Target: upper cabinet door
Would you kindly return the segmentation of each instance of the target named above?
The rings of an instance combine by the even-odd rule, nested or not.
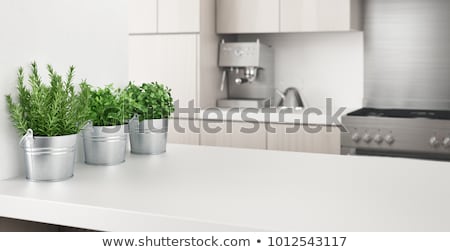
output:
[[[200,31],[200,0],[158,0],[158,32],[163,33],[187,33],[191,32],[195,33]]]
[[[362,27],[359,26],[360,22],[360,17],[361,9],[360,0],[318,0],[318,23],[319,31],[343,31],[358,30]]]
[[[128,18],[129,16],[128,31],[130,33],[157,33],[157,0],[128,0]]]
[[[281,32],[298,32],[321,31],[342,31],[361,30],[361,4],[360,0],[280,0],[281,25],[280,23]]]
[[[225,34],[242,33],[272,33],[279,32],[279,6],[279,0],[216,0],[217,16],[217,33]]]
[[[165,35],[137,36],[129,36],[129,79],[138,85],[145,82],[150,82],[157,81],[167,86],[172,89],[172,96],[175,101],[179,100],[181,107],[186,108],[191,100],[195,100],[197,91],[197,35],[192,34],[172,35],[163,34]]]
[[[317,2],[321,0],[280,0],[280,26],[281,32],[289,32],[310,31],[314,31],[318,29],[318,4]]]

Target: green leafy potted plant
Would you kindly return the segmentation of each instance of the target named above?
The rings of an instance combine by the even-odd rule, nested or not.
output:
[[[127,99],[130,112],[135,115],[129,122],[129,129],[131,148],[131,152],[137,154],[160,154],[166,151],[168,124],[168,118],[174,110],[173,99],[171,95],[171,90],[167,87],[154,81],[153,83],[144,83],[139,87],[131,83],[128,86],[126,90]]]
[[[82,86],[81,91],[76,92],[73,80],[75,67],[71,66],[65,79],[56,73],[50,65],[47,66],[50,81],[49,85],[44,84],[39,75],[37,65],[34,61],[31,65],[31,73],[28,79],[29,87],[25,85],[23,68],[18,69],[18,102],[14,101],[10,94],[6,98],[11,120],[18,131],[23,136],[20,145],[24,149],[26,174],[27,179],[34,181],[61,181],[72,177],[74,172],[76,143],[78,133],[87,120],[87,109],[88,91]]]
[[[87,85],[86,87],[89,91],[89,122],[87,126],[83,129],[83,135],[85,162],[92,165],[114,165],[125,162],[127,141],[126,123],[128,114],[125,108],[125,100],[124,93],[120,89],[116,89],[111,85],[101,88],[93,88]]]

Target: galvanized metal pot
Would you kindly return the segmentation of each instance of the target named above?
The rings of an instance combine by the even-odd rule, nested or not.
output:
[[[126,125],[110,126],[93,126],[92,123],[88,123],[82,131],[84,147],[85,163],[92,165],[104,165],[108,166],[115,165],[125,162],[127,141],[128,137],[126,131]]]
[[[20,142],[20,146],[24,149],[25,158],[26,178],[31,181],[62,181],[73,177],[75,162],[75,154],[77,138],[77,134],[62,136],[47,137],[33,136],[33,132],[30,128]]]
[[[153,155],[160,154],[166,152],[167,137],[168,127],[168,119],[162,119],[144,120],[140,122],[138,116],[134,116],[129,122],[129,131],[131,148],[131,152],[135,154],[149,154]]]

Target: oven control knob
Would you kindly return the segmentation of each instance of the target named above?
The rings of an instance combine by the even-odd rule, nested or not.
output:
[[[361,136],[357,133],[354,133],[352,136],[352,141],[356,143],[357,143],[361,140]]]
[[[385,135],[384,141],[388,144],[390,145],[394,143],[395,141],[394,137],[391,135],[387,135],[386,137]]]
[[[374,136],[374,142],[378,144],[381,144],[383,141],[383,137],[379,134],[378,134]]]
[[[446,137],[443,141],[443,144],[445,148],[450,148],[450,137]]]
[[[370,143],[372,141],[372,137],[368,134],[365,134],[363,137],[363,141],[367,143]]]
[[[437,137],[431,137],[430,140],[430,145],[435,148],[439,146],[440,144],[439,139],[438,141]]]

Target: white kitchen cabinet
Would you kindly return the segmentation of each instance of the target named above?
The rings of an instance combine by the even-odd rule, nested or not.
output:
[[[277,150],[284,151],[303,152],[333,154],[340,154],[340,129],[335,126],[320,126],[321,130],[315,133],[310,132],[304,128],[304,125],[275,124],[271,125],[272,129],[266,130],[265,123],[233,122],[228,121],[226,122],[210,120],[199,120],[177,119],[180,127],[185,129],[185,133],[175,129],[173,119],[169,124],[169,142],[172,143],[226,147]],[[189,123],[197,129],[200,128],[199,132],[189,128]],[[254,129],[249,133],[241,132],[244,129]],[[287,131],[295,127],[296,131],[292,133]],[[318,125],[309,125],[314,130]]]
[[[280,0],[280,26],[281,32],[311,31],[318,29],[318,0]]]
[[[280,32],[302,32],[325,31],[342,31],[361,30],[361,0],[280,0]]]
[[[157,33],[157,0],[128,0],[128,32],[132,34],[135,33]]]
[[[184,34],[182,35],[157,35],[135,36],[129,36],[129,78],[137,84],[148,82],[157,81],[171,88],[174,101],[179,100],[181,106],[187,107],[189,101],[196,99],[197,89],[197,50],[198,46],[197,41],[197,35]]]
[[[200,0],[158,0],[158,33],[192,33],[200,31]]]
[[[321,153],[330,154],[340,154],[340,129],[334,126],[328,127],[323,126],[319,132],[315,133],[308,132],[307,130],[302,127],[296,129],[294,133],[288,133],[287,130],[295,127],[294,125],[276,124],[271,126],[275,128],[275,132],[267,132],[267,146],[269,150],[275,150],[301,152]],[[313,128],[318,126],[309,126]]]
[[[196,145],[200,145],[200,130],[199,126],[200,122],[199,120],[183,119],[169,119],[168,138],[168,142],[171,143],[181,144]]]
[[[217,0],[216,2],[217,12],[217,33],[221,34],[234,33],[271,33],[279,31],[279,0]]]
[[[266,132],[263,123],[256,123],[256,124],[244,122],[218,122],[202,120],[200,142],[201,145],[242,148],[261,149],[266,149]],[[246,129],[252,129],[252,133],[241,132]]]

